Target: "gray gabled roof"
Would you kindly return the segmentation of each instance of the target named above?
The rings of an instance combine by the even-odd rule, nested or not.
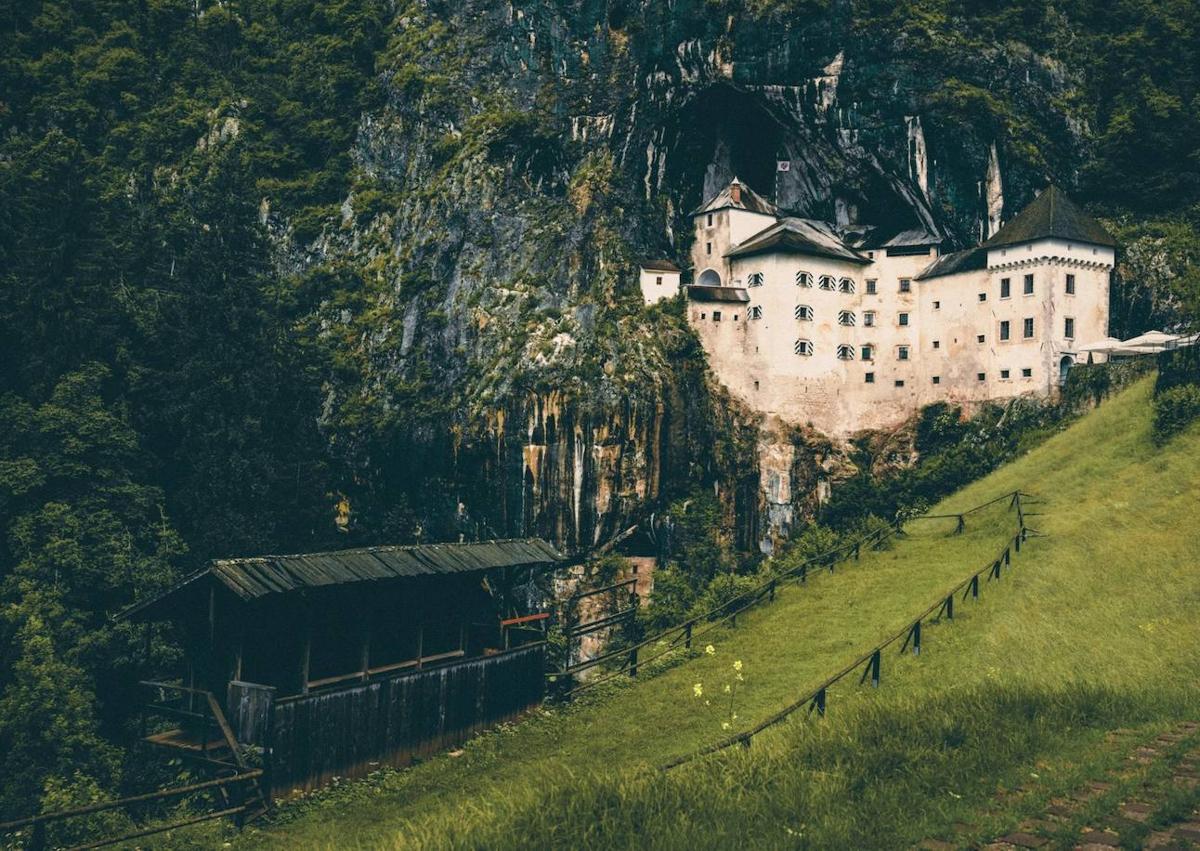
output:
[[[333,586],[354,583],[462,573],[498,568],[533,565],[551,565],[564,558],[556,549],[542,539],[530,538],[478,542],[369,547],[326,552],[214,560],[173,587],[120,613],[118,619],[131,617],[185,591],[207,577],[217,581],[244,601],[309,588]]]
[[[671,261],[664,259],[646,259],[639,263],[640,268],[649,271],[681,272],[680,267]]]
[[[769,252],[784,252],[827,257],[860,264],[867,264],[871,262],[866,256],[847,246],[829,223],[808,219],[786,218],[748,238],[725,253],[725,257],[740,257]]]
[[[925,280],[975,270],[986,269],[986,249],[979,247],[972,248],[946,254],[939,257],[915,277],[916,280]]]
[[[1051,238],[1110,247],[1115,247],[1116,241],[1097,220],[1085,212],[1056,187],[1051,184],[1036,199],[984,243],[983,247],[990,249]]]
[[[776,206],[741,182],[736,177],[715,196],[692,211],[690,215],[694,216],[728,208],[741,209],[751,212],[774,216],[777,212]],[[739,200],[734,202],[731,188],[735,186],[739,187]]]

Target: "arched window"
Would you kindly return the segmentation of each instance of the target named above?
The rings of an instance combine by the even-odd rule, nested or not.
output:
[[[747,320],[762,320],[762,307],[759,305],[753,305],[748,308],[747,315]]]
[[[810,288],[813,286],[813,278],[810,272],[801,270],[796,272],[795,279],[796,285],[801,287]]]
[[[813,309],[807,305],[796,305],[794,313],[796,320],[809,321],[813,321]]]
[[[840,279],[839,284],[839,290],[844,293],[855,293],[855,282],[850,278],[844,278],[846,277]]]
[[[811,341],[804,339],[796,339],[794,346],[795,355],[810,356],[813,354],[813,345]]]
[[[834,277],[830,275],[823,275],[819,278],[818,285],[820,289],[832,291],[836,289],[836,282]]]
[[[706,269],[698,278],[697,283],[701,286],[721,286],[721,278],[718,272],[712,269]]]
[[[838,324],[844,326],[855,326],[856,322],[856,317],[853,311],[844,310],[839,312],[838,317]]]
[[[846,344],[842,344],[837,346],[836,355],[839,360],[851,360],[855,359],[855,350],[854,346]]]
[[[747,287],[758,287],[763,285],[764,276],[762,272],[752,272],[747,279]]]

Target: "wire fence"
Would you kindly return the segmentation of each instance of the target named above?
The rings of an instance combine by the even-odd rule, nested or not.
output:
[[[555,683],[614,660],[620,660],[617,667],[603,675],[586,681],[559,692],[558,697],[565,699],[624,675],[637,676],[639,668],[682,647],[690,649],[694,641],[727,623],[735,626],[738,615],[764,600],[773,601],[780,584],[791,582],[806,583],[812,569],[834,572],[836,565],[850,560],[858,561],[864,548],[880,549],[886,541],[903,534],[902,527],[905,522],[955,518],[957,522],[954,534],[961,534],[965,529],[967,517],[1002,501],[1011,500],[1022,528],[1024,523],[1019,491],[1011,491],[959,513],[914,516],[904,521],[898,518],[886,527],[810,558],[786,570],[778,572],[757,586],[681,623],[663,630],[630,646],[607,652],[585,661],[547,674],[548,681]],[[648,657],[639,658],[640,651],[648,646],[662,644]]]
[[[809,714],[826,715],[829,689],[861,669],[859,684],[864,684],[869,677],[873,687],[879,687],[881,680],[883,651],[900,642],[900,655],[911,649],[914,655],[920,654],[922,646],[922,624],[932,617],[933,622],[953,620],[955,600],[961,592],[962,600],[979,598],[981,585],[980,578],[986,576],[985,582],[999,581],[1005,569],[1011,566],[1014,553],[1020,553],[1022,544],[1030,534],[1038,534],[1037,530],[1026,525],[1022,500],[1032,500],[1031,495],[1016,491],[971,510],[977,510],[1005,498],[1010,498],[1017,514],[1017,529],[995,558],[947,591],[900,630],[873,647],[799,699],[750,728],[688,754],[675,758],[660,767],[665,771],[737,745],[748,748],[754,736],[787,719],[797,711],[807,708]],[[927,515],[924,519],[932,519],[939,515]],[[961,515],[942,515],[946,517],[961,517]]]

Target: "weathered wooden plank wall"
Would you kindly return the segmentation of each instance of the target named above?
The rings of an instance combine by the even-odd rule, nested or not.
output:
[[[333,778],[362,776],[383,765],[405,765],[414,757],[457,744],[489,726],[508,720],[541,701],[544,691],[544,646],[539,644],[491,657],[484,657],[424,671],[413,672],[352,687],[280,701],[274,708],[270,783],[275,792],[317,788]]]

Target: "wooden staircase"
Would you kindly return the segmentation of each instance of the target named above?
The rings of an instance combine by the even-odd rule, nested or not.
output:
[[[142,706],[142,741],[208,769],[218,777],[229,777],[248,773],[251,769],[218,701],[210,691],[173,683],[146,681],[140,684],[149,694]],[[242,787],[226,786],[217,787],[227,807],[245,806],[250,818],[255,818],[270,807],[268,788],[260,776],[254,783],[253,791],[249,796],[239,795],[240,800],[233,800],[236,794],[229,791]],[[177,726],[151,733],[145,732],[151,717],[168,720]]]

